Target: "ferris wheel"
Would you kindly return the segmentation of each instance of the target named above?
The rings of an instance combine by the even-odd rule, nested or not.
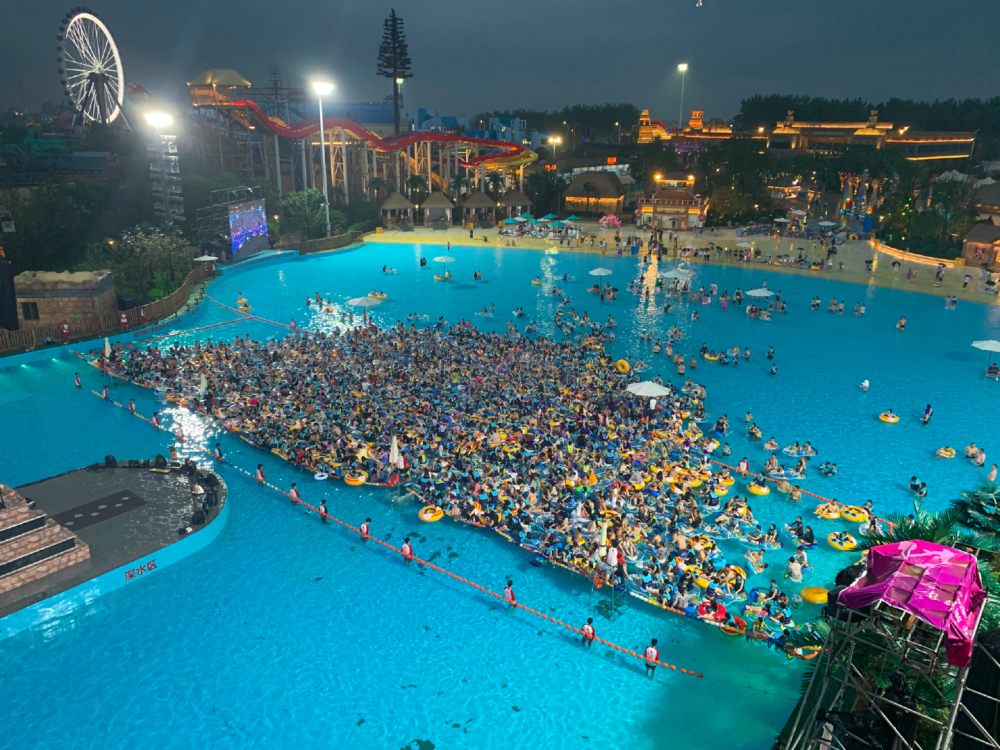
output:
[[[121,109],[124,93],[124,75],[120,55],[108,28],[93,12],[85,8],[73,8],[64,18],[58,34],[58,71],[66,93],[85,123],[94,122],[110,124],[122,115]]]

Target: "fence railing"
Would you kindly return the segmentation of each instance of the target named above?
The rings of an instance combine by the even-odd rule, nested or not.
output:
[[[141,305],[133,309],[75,321],[69,319],[69,335],[68,339],[63,336],[61,325],[49,326],[26,327],[16,331],[0,331],[0,352],[5,352],[22,349],[32,349],[49,339],[57,343],[64,343],[70,340],[111,333],[147,325],[159,318],[165,317],[173,313],[186,302],[193,287],[205,278],[207,271],[207,264],[199,263],[189,274],[181,286],[174,293],[146,305]],[[123,326],[121,322],[122,313],[126,314],[127,326]],[[143,311],[147,321],[141,320]]]
[[[361,240],[364,234],[363,232],[353,231],[338,236],[312,240],[305,240],[288,246],[298,250],[300,254],[308,254],[342,248]]]

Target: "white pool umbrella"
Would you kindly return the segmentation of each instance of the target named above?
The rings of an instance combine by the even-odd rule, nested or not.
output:
[[[736,246],[742,248],[751,248],[754,246],[750,243],[743,242],[741,243],[737,243]]]
[[[348,301],[347,305],[362,307],[373,307],[381,304],[381,300],[371,297],[365,296],[363,297],[355,298]]]
[[[821,221],[817,224],[822,227],[831,227],[836,226],[835,222],[827,221]]]
[[[399,453],[397,440],[395,436],[393,436],[389,452],[389,462],[390,466],[395,467],[398,461],[399,457]]]
[[[993,353],[1000,352],[1000,341],[992,340],[982,340],[973,342],[972,345],[975,348]],[[992,353],[989,360],[992,361]]]
[[[745,293],[747,296],[756,297],[769,297],[774,295],[775,293],[767,289],[759,288],[761,289],[752,289]]]
[[[110,358],[112,350],[108,337],[105,337],[104,344],[104,355],[106,358]]]
[[[590,275],[601,276],[612,275],[613,272],[609,269],[603,268],[595,268],[589,272]]]
[[[688,278],[689,276],[681,271],[677,270],[670,270],[660,274],[662,278],[666,278],[679,279],[684,278]]]
[[[216,261],[219,259],[215,256],[204,255],[194,258],[194,262],[207,262]]]
[[[638,383],[630,384],[626,390],[635,395],[646,397],[655,398],[667,395],[671,392],[668,389],[652,381],[645,381]]]
[[[779,223],[790,223],[790,220],[785,218],[784,218],[779,217],[774,219],[774,222]]]
[[[794,215],[801,216],[805,216],[807,215],[805,211],[801,210],[793,210],[791,213]]]

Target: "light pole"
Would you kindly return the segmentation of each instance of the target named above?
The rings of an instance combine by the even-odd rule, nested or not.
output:
[[[686,74],[688,67],[688,63],[682,63],[678,65],[678,71],[680,71],[682,75],[682,81],[680,101],[679,120],[679,129],[683,130],[683,105],[684,89]]]
[[[553,151],[553,164],[556,160],[556,148],[557,144],[561,143],[561,137],[550,137],[548,142],[552,145]]]
[[[619,145],[621,142],[621,133],[620,126],[619,122],[616,122],[615,124],[618,131],[617,141]]]
[[[322,100],[323,96],[330,94],[335,86],[332,83],[320,81],[313,81],[311,85],[318,98],[319,106],[319,129],[321,145],[321,166],[323,178],[322,180],[325,209],[326,227],[326,235],[328,238],[331,234],[330,214],[328,195],[323,121]]]

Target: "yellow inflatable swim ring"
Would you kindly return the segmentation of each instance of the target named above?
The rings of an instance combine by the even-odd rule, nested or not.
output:
[[[720,480],[721,484],[725,486],[730,486],[734,484],[735,480],[731,477],[727,477]]]
[[[344,479],[349,486],[360,486],[367,482],[368,477],[368,473],[362,471],[346,475]]]
[[[828,600],[828,590],[824,588],[815,586],[802,588],[801,595],[802,599],[810,603],[821,604],[826,604]]]
[[[323,312],[327,313],[331,313],[335,312],[334,308],[332,307],[323,307]]]
[[[539,280],[532,280],[531,283],[533,285],[542,285],[542,282]]]
[[[615,366],[619,372],[624,374],[630,372],[630,366],[627,360],[621,359],[616,362]]]
[[[879,415],[879,419],[884,422],[889,423],[895,423],[899,421],[899,417],[894,414],[887,414],[883,413]]]
[[[722,497],[729,493],[729,488],[725,486],[721,486],[716,488],[715,492],[717,497]]]
[[[857,548],[857,543],[855,538],[848,534],[846,541],[842,543],[837,540],[837,533],[830,533],[827,538],[830,545],[841,551],[850,551]]]
[[[716,355],[711,355],[707,353],[703,355],[704,359],[708,360],[709,361],[718,361],[720,356]]]
[[[768,495],[770,491],[770,488],[754,484],[748,484],[746,489],[749,493],[760,496]]]
[[[433,278],[436,281],[445,281],[447,277],[440,275],[434,275]]]
[[[368,297],[380,300],[387,300],[387,294],[374,292],[372,292],[367,295]]]
[[[439,521],[443,517],[444,511],[440,507],[429,505],[421,509],[418,514],[419,518],[423,521],[428,522],[434,522]]]
[[[852,522],[856,522],[860,523],[868,520],[868,513],[863,509],[856,506],[846,506],[841,509],[840,513],[840,517]]]
[[[943,458],[953,458],[956,454],[955,449],[948,447],[942,447],[936,451],[936,455]]]

